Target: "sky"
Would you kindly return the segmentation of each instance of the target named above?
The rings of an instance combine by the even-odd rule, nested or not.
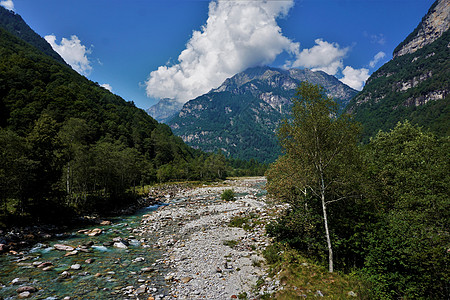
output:
[[[140,108],[146,109],[165,97],[183,103],[218,87],[225,79],[250,67],[265,65],[282,68],[307,68],[326,72],[359,91],[368,77],[381,66],[392,58],[393,49],[417,26],[435,0],[213,0],[128,0],[0,0],[1,5],[21,15],[30,27],[49,42],[52,47],[78,72],[128,101],[132,101]]]

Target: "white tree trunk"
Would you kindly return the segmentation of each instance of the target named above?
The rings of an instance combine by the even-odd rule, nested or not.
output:
[[[327,214],[325,196],[325,188],[323,178],[321,178],[321,183],[322,187],[321,192],[321,198],[323,213],[325,230],[327,243],[329,255],[329,272],[332,273],[333,271],[333,254],[330,236],[328,225]]]

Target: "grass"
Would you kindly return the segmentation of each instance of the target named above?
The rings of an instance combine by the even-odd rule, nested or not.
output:
[[[335,299],[370,299],[369,292],[363,281],[356,277],[351,275],[341,274],[339,272],[329,273],[325,267],[320,266],[305,258],[296,250],[287,248],[278,244],[275,244],[268,247],[263,254],[270,268],[270,276],[277,276],[283,288],[272,295],[266,295],[264,299],[277,299],[281,300],[302,299],[306,297],[317,297],[319,293],[328,298]],[[355,296],[348,294],[352,292],[357,295]]]
[[[249,231],[253,229],[253,228],[261,223],[258,219],[256,214],[252,213],[250,213],[250,214],[242,216],[234,216],[230,221],[228,225],[230,227],[235,227],[242,228],[247,231]]]
[[[236,246],[238,243],[238,241],[234,240],[224,240],[223,242],[223,246],[224,245],[228,246],[232,248]]]

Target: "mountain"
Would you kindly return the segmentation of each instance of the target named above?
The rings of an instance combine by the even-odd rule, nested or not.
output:
[[[168,123],[176,135],[180,136],[190,146],[210,152],[221,150],[227,155],[237,158],[248,160],[254,158],[261,162],[273,162],[280,153],[280,149],[275,134],[277,128],[281,121],[289,112],[291,104],[290,100],[295,94],[296,87],[303,81],[322,85],[329,96],[336,98],[344,107],[357,92],[344,84],[334,77],[320,71],[303,70],[295,69],[286,70],[268,67],[251,68],[228,79],[219,87],[186,103],[179,114],[172,118]]]
[[[53,50],[48,42],[32,30],[26,23],[21,16],[15,13],[0,6],[0,27],[4,29],[13,35],[24,41],[28,43],[45,54],[53,58],[61,63],[66,64],[66,62],[62,59],[60,55]]]
[[[450,135],[450,102],[449,98],[450,84],[450,34],[449,30],[450,22],[450,0],[439,0],[434,3],[417,27],[394,51],[392,60],[388,62],[370,76],[361,92],[347,105],[347,111],[353,114],[356,120],[361,122],[364,126],[364,136],[366,140],[377,133],[380,129],[384,131],[391,129],[400,121],[407,119],[412,123],[420,125],[440,135]]]
[[[177,101],[169,99],[161,99],[158,103],[150,107],[150,108],[146,110],[147,113],[159,122],[166,123],[172,119],[181,109],[183,106],[183,104]]]
[[[142,110],[81,75],[55,57],[54,53],[47,54],[19,37],[0,27],[0,207],[0,227],[16,222],[22,226],[34,222],[64,222],[78,213],[106,212],[120,206],[132,205],[135,198],[130,187],[161,181],[191,179],[211,180],[225,175],[226,166],[223,156],[215,155],[207,156],[188,146],[178,137],[174,135],[167,125],[159,123]]]

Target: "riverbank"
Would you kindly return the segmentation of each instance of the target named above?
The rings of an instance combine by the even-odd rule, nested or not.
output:
[[[66,234],[57,234],[20,252],[10,251],[0,257],[0,299],[14,299],[18,296],[33,299],[92,299],[100,297],[106,299],[253,299],[281,288],[277,281],[267,276],[261,252],[270,242],[265,235],[265,226],[282,207],[267,204],[264,190],[265,178],[240,178],[209,185],[194,186],[176,185],[161,187],[151,191],[154,198],[165,203],[161,206],[152,206],[128,216],[120,216],[99,224],[68,230]],[[237,199],[233,201],[223,201],[220,196],[225,189],[233,189]]]
[[[279,282],[268,277],[264,265],[264,260],[261,253],[270,242],[265,234],[265,224],[274,218],[275,212],[281,208],[267,204],[265,195],[261,194],[261,188],[265,183],[265,177],[228,180],[218,186],[204,187],[177,193],[174,197],[178,201],[169,206],[161,207],[158,211],[143,217],[140,229],[142,233],[158,233],[163,228],[171,228],[171,234],[159,237],[155,246],[163,249],[164,259],[159,260],[156,264],[161,265],[169,270],[165,278],[167,282],[171,282],[170,294],[163,299],[211,299],[256,298],[266,293],[271,293],[279,289]],[[233,189],[238,196],[235,201],[226,202],[220,199],[221,193],[227,189]],[[230,222],[237,225],[242,227],[230,227]]]

